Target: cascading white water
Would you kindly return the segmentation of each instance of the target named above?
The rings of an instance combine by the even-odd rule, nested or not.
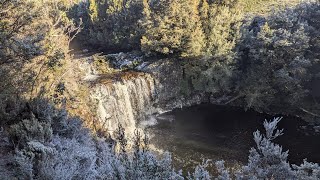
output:
[[[101,72],[94,67],[95,58],[91,57],[85,58],[80,67],[85,72],[83,79],[92,87],[90,90],[90,96],[96,106],[96,114],[102,126],[108,131],[112,133],[121,124],[130,135],[136,128],[149,126],[157,123],[156,118],[148,115],[156,114],[160,114],[173,109],[200,103],[203,99],[202,96],[197,94],[186,98],[182,95],[180,87],[183,74],[181,66],[170,59],[166,59],[161,61],[149,62],[143,62],[141,57],[137,57],[131,54],[117,53],[119,54],[112,54],[102,58],[103,61],[111,57],[112,60],[109,59],[117,69],[107,73]],[[127,66],[131,69],[135,69],[139,71],[124,71],[120,69]],[[136,63],[141,63],[136,67],[131,67]]]
[[[98,83],[92,91],[91,96],[97,103],[97,114],[99,118],[100,122],[109,132],[113,132],[118,126],[120,124],[125,128],[127,132],[132,133],[136,129],[136,125],[137,121],[142,120],[152,111],[152,105],[153,99],[155,95],[155,86],[153,77],[151,75],[143,73],[139,74],[135,73],[135,75],[128,78],[120,78],[123,80],[104,84],[106,83]]]

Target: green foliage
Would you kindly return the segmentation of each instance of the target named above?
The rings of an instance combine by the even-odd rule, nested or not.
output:
[[[212,59],[203,59],[199,60],[188,61],[183,65],[184,73],[184,79],[182,82],[182,89],[183,93],[187,95],[191,93],[191,92],[196,93],[196,92],[213,94],[218,95],[223,93],[228,94],[234,88],[235,74],[234,70],[235,68],[234,64],[229,64],[222,60]]]
[[[183,57],[192,56],[197,56],[201,55],[204,47],[204,35],[202,30],[198,8],[199,6],[199,1],[188,1],[184,0],[178,1],[166,0],[155,3],[145,2],[144,7],[145,16],[143,24],[145,31],[141,40],[142,51],[149,55],[156,54],[177,54]]]
[[[223,56],[231,59],[235,56],[232,51],[240,37],[239,30],[243,20],[243,11],[248,12],[256,12],[258,8],[266,8],[269,12],[274,5],[286,4],[285,1],[277,3],[273,0],[264,1],[260,0],[251,1],[235,0],[210,1],[206,0],[177,0],[179,1],[167,0],[154,1],[146,0],[114,0],[110,1],[100,0],[90,0],[85,8],[87,8],[87,14],[80,13],[80,17],[84,19],[85,25],[84,30],[78,40],[91,46],[99,47],[106,50],[134,50],[141,49],[147,55],[177,55],[181,57],[187,57],[212,56],[219,57]],[[79,3],[78,7],[86,6]],[[288,4],[295,5],[296,1]]]
[[[0,52],[1,64],[8,63],[14,61],[19,61],[27,60],[37,55],[41,54],[41,47],[39,47],[39,43],[43,38],[43,32],[28,29],[31,23],[38,19],[40,15],[36,6],[33,2],[21,1],[13,1],[1,0],[0,15],[0,43],[1,41]],[[35,26],[37,29],[42,27]]]
[[[103,0],[90,0],[88,6],[81,4],[79,4],[77,9],[78,13],[72,13],[77,14],[78,18],[82,18],[84,23],[84,28],[77,38],[78,41],[81,41],[88,46],[98,47],[107,51],[118,50],[126,50],[139,49],[139,40],[141,36],[140,30],[138,22],[142,15],[142,2],[138,0],[128,0],[130,1],[118,0],[109,1]],[[82,10],[83,5],[85,9],[83,14],[78,12]]]
[[[240,12],[241,10],[235,1],[224,1],[217,3],[210,3],[206,1],[193,1],[189,0],[173,1],[168,0],[155,3],[146,1],[144,4],[144,18],[142,21],[145,32],[142,37],[141,42],[141,48],[147,55],[166,54],[176,54],[183,57],[215,56],[229,55],[239,37],[239,31],[242,17]]]
[[[207,17],[207,19],[205,19],[206,23],[204,23],[207,34],[206,36],[207,38],[206,54],[209,56],[212,56],[216,58],[222,57],[229,61],[233,59],[235,55],[234,55],[233,51],[240,37],[240,28],[242,24],[243,16],[242,11],[242,7],[235,1],[227,1],[222,4],[212,5],[209,10]]]
[[[94,22],[97,20],[98,16],[98,8],[96,0],[89,0],[89,13],[90,19],[93,23]]]
[[[120,0],[104,1],[90,0],[87,6],[87,14],[77,13],[83,18],[85,23],[84,29],[78,39],[78,40],[91,46],[99,47],[106,50],[142,50],[147,56],[162,55],[176,55],[183,58],[187,57],[216,56],[229,55],[239,37],[239,30],[242,18],[241,7],[236,0],[227,0],[216,2],[210,2],[206,0],[180,0],[176,1],[170,0],[153,1],[145,0],[134,0],[124,1]],[[83,6],[79,3],[78,7]]]
[[[228,93],[232,88],[236,53],[235,49],[241,37],[240,31],[243,19],[242,8],[238,1],[226,1],[212,2],[204,0],[200,1],[190,1],[186,0],[176,1],[170,1],[168,0],[157,3],[150,1],[144,1],[144,19],[142,19],[142,26],[145,30],[141,40],[141,50],[147,55],[153,56],[156,55],[166,55],[177,56],[186,59],[199,59],[197,60],[187,60],[184,64],[184,79],[181,84],[183,93],[188,95],[195,92],[206,93]]]
[[[69,44],[74,35],[78,32],[79,28],[75,26],[71,20],[67,18],[66,13],[68,7],[64,0],[55,1],[51,0],[45,1],[38,1],[34,0],[26,1],[16,1],[0,0],[0,15],[0,62],[1,66],[0,71],[0,76],[3,83],[0,87],[0,94],[14,94],[25,95],[31,91],[45,85],[43,78],[51,74],[57,69],[62,67],[69,52]]]
[[[310,90],[306,85],[315,75],[311,68],[319,66],[319,27],[318,22],[320,18],[319,9],[319,3],[304,3],[295,8],[277,13],[270,16],[267,19],[259,18],[254,19],[251,24],[244,28],[244,37],[239,47],[241,55],[241,59],[239,63],[240,69],[242,73],[240,85],[241,89],[241,94],[245,95],[245,100],[248,108],[253,107],[263,111],[267,111],[273,108],[278,104],[289,109],[288,107],[298,108],[303,100],[310,95]]]
[[[25,82],[24,83],[21,77],[31,72],[29,71],[24,74],[24,75],[20,72],[22,67],[25,62],[30,62],[31,59],[38,55],[43,54],[41,44],[44,34],[41,30],[46,27],[41,27],[35,24],[33,24],[34,29],[30,30],[31,26],[30,25],[40,17],[40,13],[39,13],[35,3],[27,1],[13,1],[1,0],[0,3],[1,4],[0,9],[0,66],[1,64],[0,73],[1,84],[0,87],[0,94],[7,94],[20,92],[26,90],[22,87],[18,87],[18,85],[30,85]]]
[[[287,7],[293,7],[299,3],[301,3],[301,1],[299,0],[249,0],[251,1],[245,0],[239,0],[239,1],[243,7],[246,13],[267,15],[269,13],[274,10],[279,10],[283,9]]]

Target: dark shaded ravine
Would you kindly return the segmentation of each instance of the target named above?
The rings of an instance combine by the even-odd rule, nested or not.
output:
[[[171,152],[174,160],[175,167],[179,169],[189,170],[204,159],[211,159],[214,161],[224,159],[228,167],[236,168],[241,164],[246,164],[250,148],[255,145],[253,139],[253,132],[258,129],[263,131],[263,121],[266,119],[271,120],[272,116],[251,111],[246,112],[240,108],[219,106],[206,104],[199,105],[175,110],[157,117],[158,124],[147,129],[152,137],[151,142],[156,148],[169,151]],[[312,162],[320,163],[320,136],[310,132],[300,130],[307,124],[300,118],[283,116],[283,118],[277,127],[284,129],[284,135],[279,138],[276,142],[281,144],[284,150],[289,150],[289,162],[300,165],[305,157]]]

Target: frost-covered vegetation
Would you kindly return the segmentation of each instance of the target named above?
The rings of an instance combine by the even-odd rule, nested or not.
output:
[[[280,145],[274,143],[273,140],[282,135],[284,131],[277,129],[277,125],[281,118],[275,118],[271,121],[265,120],[264,124],[265,133],[262,133],[258,130],[253,133],[255,144],[256,142],[256,147],[252,147],[248,159],[248,164],[243,166],[238,172],[231,176],[227,169],[224,168],[223,161],[216,162],[216,165],[220,174],[219,179],[230,179],[231,177],[235,177],[235,179],[320,179],[320,166],[317,164],[308,162],[304,159],[304,163],[299,166],[290,164],[287,160],[288,154],[289,151],[284,151]]]
[[[308,119],[319,120],[319,94],[312,92],[312,82],[319,80],[320,56],[320,1],[312,1],[264,15],[244,14],[253,9],[255,4],[242,4],[246,1],[228,0],[215,1],[207,0],[91,0],[78,2],[66,0],[0,0],[0,173],[0,179],[208,179],[215,178],[207,171],[209,161],[205,161],[186,176],[180,171],[173,168],[169,152],[158,156],[148,149],[148,138],[136,132],[132,139],[127,138],[121,125],[113,138],[109,137],[107,133],[97,127],[94,115],[88,106],[88,89],[79,78],[81,73],[71,53],[70,45],[80,44],[109,51],[138,50],[147,58],[169,57],[179,62],[183,59],[184,80],[181,86],[185,95],[200,92],[218,97],[224,95],[235,97],[228,101],[247,108],[253,108],[260,111],[278,113],[291,113],[297,115],[308,115]],[[287,160],[288,153],[272,141],[283,133],[276,126],[280,119],[264,123],[265,133],[254,132],[255,147],[251,149],[247,164],[239,169],[235,174],[231,174],[222,161],[215,162],[219,175],[217,179],[320,179],[320,165],[306,161],[300,166],[290,164]],[[109,70],[101,68],[102,73]]]
[[[0,0],[0,97],[0,101],[5,102],[10,99],[15,102],[18,99],[32,99],[33,97],[40,96],[49,99],[54,102],[56,106],[66,107],[70,113],[89,118],[93,116],[86,105],[88,95],[87,92],[87,87],[80,83],[80,71],[78,67],[79,62],[74,60],[70,51],[69,44],[79,32],[81,23],[76,24],[73,20],[67,16],[69,10],[74,4],[67,0]]]
[[[314,112],[319,112],[319,105],[317,102],[318,97],[311,95],[313,90],[311,85],[313,81],[319,78],[319,58],[320,46],[319,42],[320,34],[319,35],[320,5],[318,1],[314,3],[303,3],[294,8],[278,12],[267,17],[255,17],[249,24],[244,26],[242,36],[242,40],[238,47],[239,60],[238,62],[238,70],[241,75],[239,82],[239,93],[244,96],[246,107],[253,108],[264,111],[273,111],[276,109],[286,112],[298,111],[302,108],[308,109]],[[309,99],[316,99],[313,102]],[[279,106],[285,107],[285,110]]]
[[[57,76],[61,75],[64,67],[68,62],[65,60],[69,58],[69,44],[73,37],[77,33],[79,29],[66,15],[66,10],[69,5],[64,1],[58,1],[48,0],[44,1],[22,0],[0,0],[0,59],[1,68],[0,75],[1,79],[0,94],[34,94],[41,93],[39,87],[43,85],[43,90],[49,91],[53,88],[50,85],[56,85],[52,76],[53,72]]]
[[[101,136],[91,134],[88,129],[84,128],[80,119],[76,117],[69,117],[67,111],[56,109],[43,100],[36,100],[32,102],[16,104],[12,109],[1,109],[6,118],[1,120],[1,124],[7,124],[1,132],[0,179],[57,179],[61,180],[74,179],[175,179],[182,176],[175,172],[171,164],[171,159],[169,154],[165,154],[159,159],[148,150],[148,139],[143,137],[137,132],[133,141],[133,152],[127,151],[127,139],[123,130],[120,126],[116,134],[116,144],[107,137],[103,137],[103,133],[100,133]]]
[[[89,132],[89,129],[83,127],[80,119],[76,117],[70,117],[65,110],[56,109],[45,100],[35,100],[31,102],[15,104],[11,109],[1,109],[2,114],[6,115],[1,121],[2,125],[7,124],[2,130],[0,136],[1,149],[0,162],[0,179],[57,179],[61,180],[74,179],[213,179],[214,177],[207,171],[209,161],[204,162],[195,168],[194,172],[189,172],[187,177],[182,175],[182,171],[178,171],[173,168],[170,154],[167,153],[157,156],[149,150],[148,146],[149,142],[147,136],[143,136],[137,130],[132,138],[127,138],[124,130],[120,125],[116,132],[114,140],[107,136],[102,132],[95,135]],[[219,161],[215,163],[219,174],[218,179],[299,179],[316,179],[320,178],[320,165],[305,161],[301,166],[292,165],[287,161],[288,151],[284,152],[280,146],[272,142],[275,138],[283,134],[283,130],[277,130],[277,124],[281,118],[275,118],[272,122],[264,121],[265,134],[257,130],[253,135],[257,146],[250,150],[250,154],[248,158],[248,164],[239,169],[235,174],[230,174],[228,170],[224,166],[223,161]],[[133,148],[127,148],[129,144]]]

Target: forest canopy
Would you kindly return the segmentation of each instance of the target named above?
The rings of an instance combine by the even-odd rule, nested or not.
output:
[[[83,8],[78,18],[83,18],[85,25],[83,30],[78,37],[89,45],[97,46],[106,50],[141,50],[147,55],[177,55],[183,57],[189,57],[221,55],[226,55],[233,47],[239,37],[239,30],[242,18],[241,13],[241,7],[237,1],[227,1],[209,2],[206,0],[198,0],[194,1],[188,0],[167,0],[153,1],[143,0],[112,1],[90,0],[88,4],[79,4],[76,9]]]

